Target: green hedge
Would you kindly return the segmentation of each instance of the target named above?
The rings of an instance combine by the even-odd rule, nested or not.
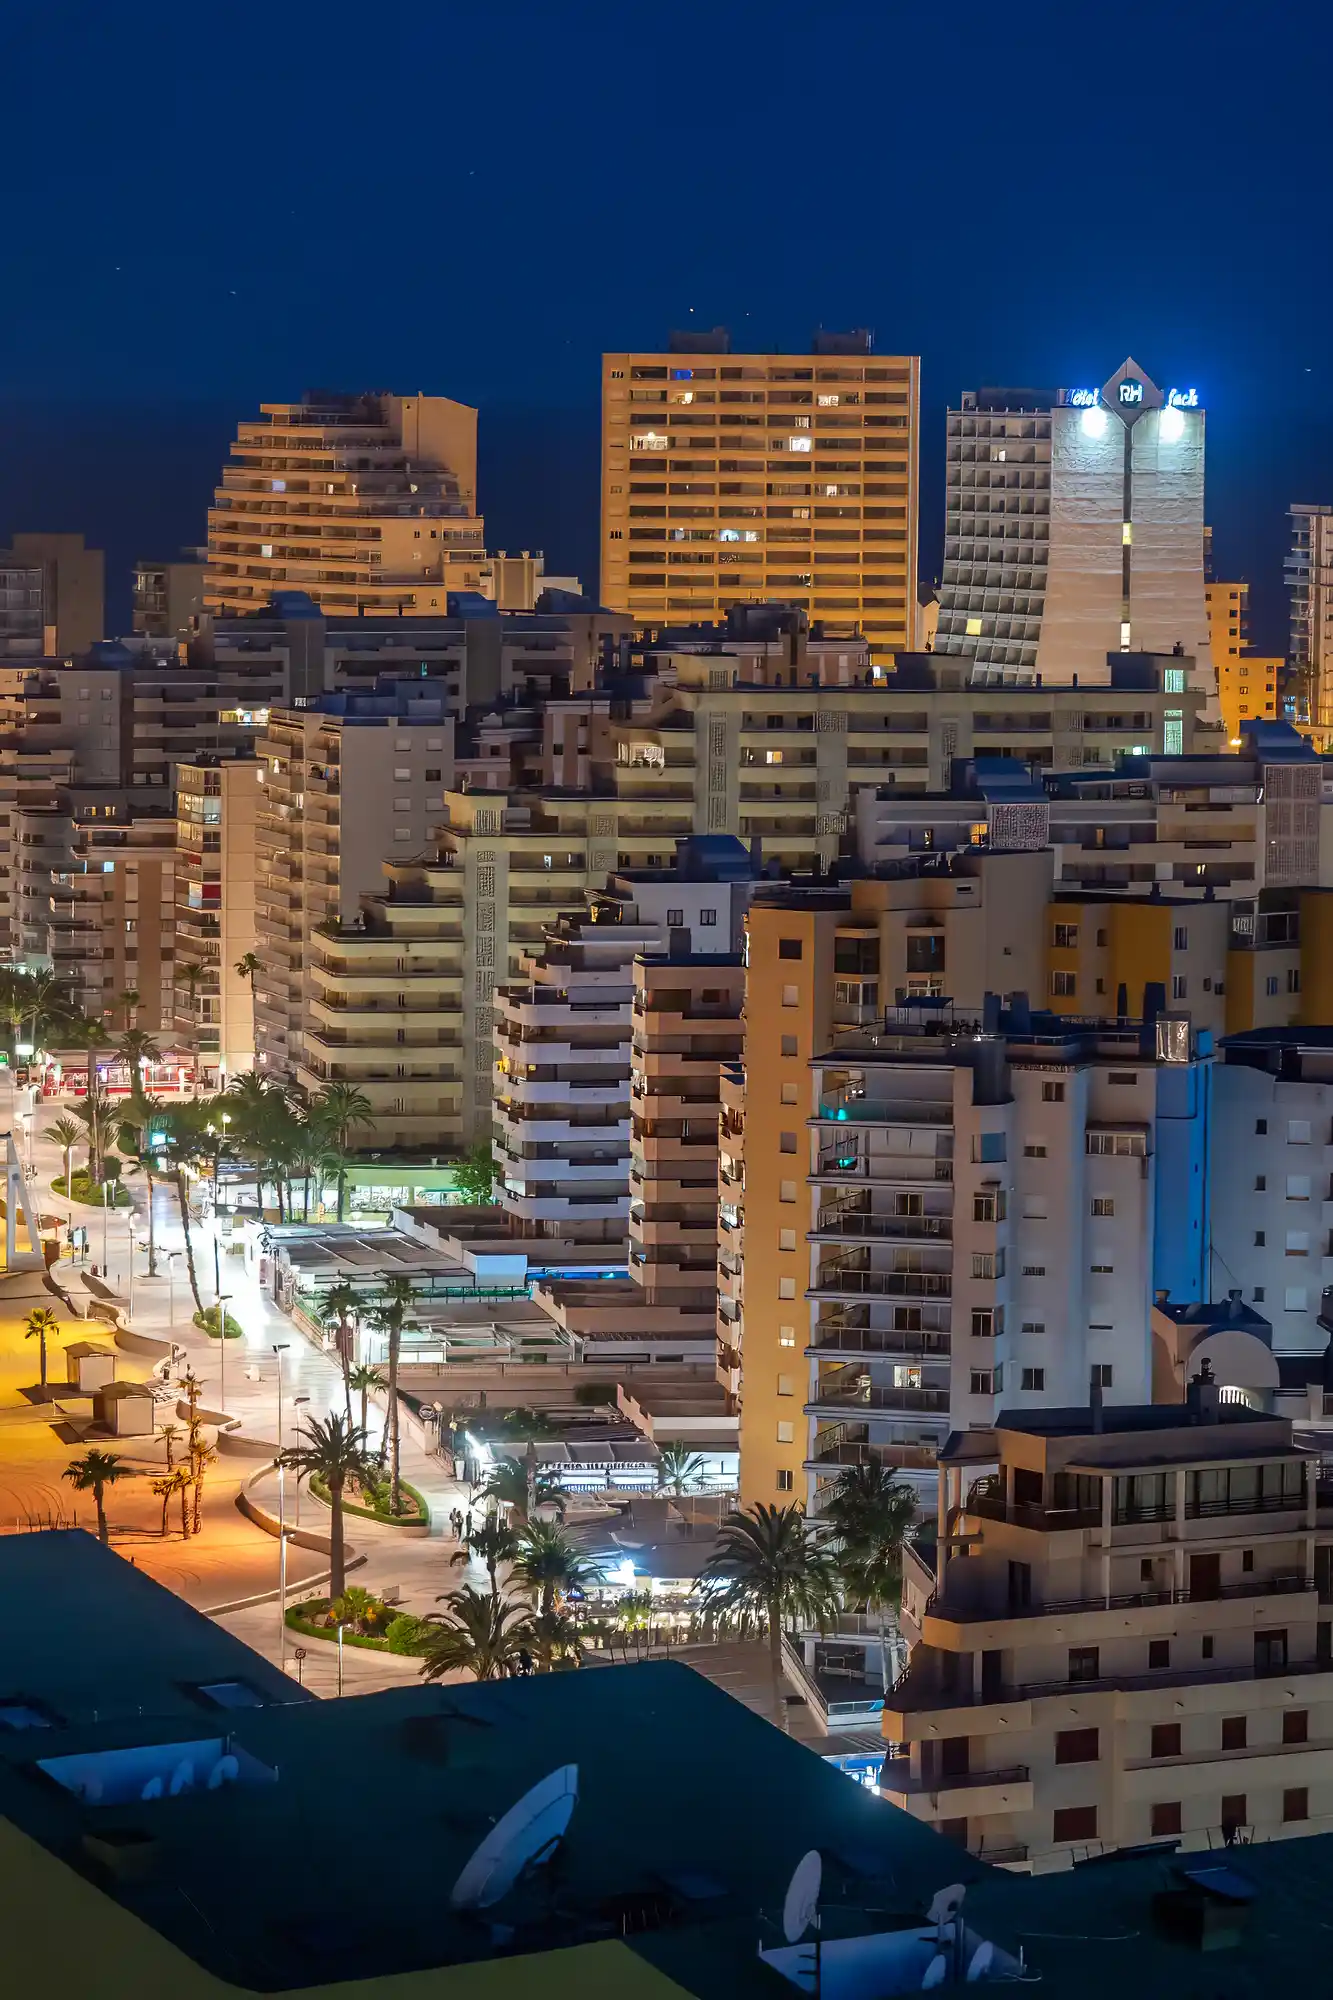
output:
[[[421,1657],[427,1649],[425,1622],[407,1614],[399,1614],[392,1619],[383,1636],[356,1633],[344,1626],[343,1644],[402,1656]],[[285,1615],[285,1623],[288,1628],[304,1636],[337,1644],[337,1626],[319,1626],[302,1614],[327,1611],[329,1603],[328,1599],[314,1599],[290,1608]]]
[[[397,1527],[429,1528],[430,1516],[428,1505],[421,1493],[407,1482],[400,1480],[400,1492],[415,1501],[419,1510],[419,1514],[408,1516],[393,1516],[386,1510],[363,1506],[344,1499],[343,1513]],[[331,1505],[331,1498],[327,1486],[314,1474],[308,1480],[309,1489],[324,1505]]]
[[[195,1312],[192,1316],[192,1322],[212,1338],[218,1337],[218,1308],[214,1305]],[[225,1338],[230,1340],[242,1337],[244,1328],[228,1311],[225,1315]]]
[[[102,1189],[103,1185],[110,1186],[110,1198],[105,1205],[112,1208],[125,1208],[130,1206],[130,1197],[123,1187],[115,1182],[102,1184],[93,1183],[86,1170],[75,1170],[72,1176],[73,1185],[72,1196],[73,1201],[100,1208],[104,1205]],[[53,1192],[62,1197],[66,1195],[66,1184],[64,1175],[58,1175],[50,1182]]]

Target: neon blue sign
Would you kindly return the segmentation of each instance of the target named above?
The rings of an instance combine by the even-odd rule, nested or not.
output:
[[[1095,407],[1100,401],[1100,391],[1096,389],[1079,388],[1071,391],[1069,398],[1070,406],[1074,408],[1086,408]]]
[[[1140,405],[1143,400],[1144,390],[1143,383],[1130,377],[1120,381],[1118,392],[1120,404],[1128,406]]]
[[[1167,407],[1179,409],[1196,409],[1200,407],[1197,388],[1191,388],[1183,390],[1172,388],[1167,392]]]

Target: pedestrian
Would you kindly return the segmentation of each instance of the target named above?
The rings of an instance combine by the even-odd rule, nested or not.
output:
[[[466,1539],[471,1540],[473,1531],[473,1515],[470,1506],[466,1515]]]

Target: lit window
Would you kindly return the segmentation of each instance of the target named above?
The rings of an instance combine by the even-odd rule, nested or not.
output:
[[[1122,621],[1120,629],[1122,650],[1128,649],[1131,643],[1131,626],[1129,621]]]
[[[836,392],[828,393],[820,392],[816,399],[818,407],[835,407],[839,405],[840,397]]]
[[[287,489],[285,479],[274,479],[271,483],[273,493],[284,493]]]
[[[966,636],[980,636],[982,632],[982,621],[980,617],[972,617],[966,621]]]
[[[1126,520],[1122,525],[1122,544],[1128,546],[1132,544],[1132,524]]]
[[[788,440],[788,449],[792,452],[810,453],[812,449],[812,438],[808,436],[791,436]]]
[[[261,556],[265,558],[272,558],[274,551],[274,545],[270,544],[260,544],[260,550]]]

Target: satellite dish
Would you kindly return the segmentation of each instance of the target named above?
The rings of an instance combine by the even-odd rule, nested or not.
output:
[[[175,1767],[170,1778],[169,1791],[170,1796],[175,1797],[194,1787],[194,1764],[187,1758],[179,1761]]]
[[[808,1851],[797,1865],[787,1889],[783,1910],[783,1931],[788,1944],[798,1943],[818,1917],[818,1905],[822,1881],[822,1859],[818,1849]]]
[[[948,1977],[949,1965],[946,1956],[941,1953],[935,1955],[929,1962],[923,1975],[920,1990],[929,1990],[942,1987]]]
[[[951,1921],[961,1909],[966,1893],[966,1884],[954,1883],[937,1891],[927,1913],[928,1921],[939,1926]]]
[[[578,1798],[578,1765],[570,1764],[558,1768],[519,1799],[482,1840],[457,1879],[449,1896],[450,1906],[457,1910],[490,1908],[506,1894],[524,1869],[549,1861],[566,1830]]]
[[[986,1940],[981,1943],[973,1955],[966,1972],[966,1983],[978,1983],[988,1978],[994,1966],[996,1958],[996,1950],[993,1942]]]
[[[212,1767],[207,1782],[209,1790],[216,1790],[229,1783],[236,1782],[239,1775],[239,1763],[236,1755],[228,1753],[223,1755]]]

